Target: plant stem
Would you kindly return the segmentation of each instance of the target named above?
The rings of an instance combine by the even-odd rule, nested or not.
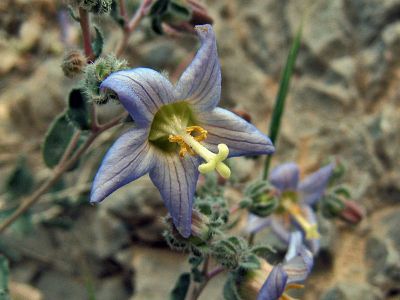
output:
[[[8,227],[31,207],[40,199],[42,195],[46,193],[60,178],[63,174],[73,166],[77,161],[86,151],[98,136],[103,132],[119,124],[123,120],[125,119],[127,114],[123,113],[122,115],[113,119],[107,123],[98,127],[97,129],[93,131],[86,141],[75,153],[72,157],[65,159],[59,163],[51,177],[44,182],[33,194],[32,196],[28,198],[15,210],[11,216],[7,218],[4,222],[0,224],[0,233],[4,232]],[[73,137],[66,151],[70,151],[69,155],[71,154],[73,147],[71,147],[71,144],[75,143],[76,138]]]
[[[87,11],[88,10],[82,9],[84,8],[79,7],[79,16],[80,16],[79,20],[82,32],[83,42],[84,51],[88,62],[91,62],[95,57],[92,47],[90,31],[90,24],[89,15]]]
[[[140,22],[146,14],[148,9],[150,6],[152,2],[152,0],[142,0],[140,5],[136,12],[129,22],[126,22],[124,28],[123,32],[123,36],[121,42],[118,46],[115,52],[117,57],[121,55],[125,49],[127,45],[129,38],[131,34],[137,27],[140,23]],[[121,0],[120,5],[120,10],[122,17],[126,18],[126,12],[125,15],[122,15],[123,8],[121,8]]]
[[[209,263],[209,258],[207,257],[204,263],[203,267],[203,271],[205,276],[205,281],[200,284],[199,285],[194,287],[192,291],[189,299],[192,300],[197,300],[210,280],[224,271],[226,269],[220,266],[216,267],[212,270],[209,272],[207,271]],[[207,266],[206,270],[205,266]]]

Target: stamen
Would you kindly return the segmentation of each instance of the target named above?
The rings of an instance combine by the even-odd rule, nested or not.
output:
[[[284,207],[289,213],[299,224],[304,231],[306,235],[306,239],[319,239],[320,237],[318,230],[317,224],[312,224],[305,218],[301,209],[299,206],[291,201],[284,201],[283,204]]]
[[[226,144],[218,144],[218,153],[216,154],[210,151],[201,144],[200,142],[206,139],[207,135],[207,131],[199,126],[192,126],[185,129],[186,133],[181,135],[169,135],[169,141],[178,143],[180,147],[179,155],[182,157],[187,153],[194,156],[196,154],[202,157],[206,162],[199,166],[199,172],[204,174],[215,170],[224,178],[229,178],[231,173],[229,168],[223,161],[227,158],[229,154],[229,150]],[[197,134],[193,136],[192,133]]]

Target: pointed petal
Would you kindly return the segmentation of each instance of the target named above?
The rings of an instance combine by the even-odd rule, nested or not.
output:
[[[273,268],[266,281],[263,285],[256,300],[278,300],[283,293],[285,289],[288,278],[288,276],[285,271],[281,265],[278,265]]]
[[[114,91],[118,96],[119,100],[135,121],[136,124],[143,125],[149,125],[153,119],[154,115],[162,105],[173,102],[175,98],[172,84],[163,76],[159,73],[151,69],[145,68],[136,68],[134,69],[121,71],[113,73],[104,80],[99,88],[102,90],[109,89]]]
[[[272,184],[277,188],[282,191],[288,190],[295,191],[297,187],[299,179],[299,169],[296,163],[289,162],[291,163],[286,163],[279,165],[272,170],[269,179]]]
[[[155,185],[159,190],[161,195],[177,229],[183,237],[188,238],[191,233],[191,227],[192,205],[197,182],[199,174],[198,169],[199,159],[188,155],[181,159],[178,155],[173,155],[162,153],[161,152],[157,154],[158,158],[155,167],[151,170],[150,177]]]
[[[210,112],[198,113],[196,116],[200,124],[208,133],[205,143],[211,151],[218,151],[217,145],[222,143],[227,145],[229,149],[229,157],[233,157],[245,155],[249,155],[272,154],[275,150],[269,138],[258,130],[255,126],[247,122],[235,114],[227,110],[220,108],[216,108]]]
[[[313,264],[313,256],[311,252],[302,244],[297,251],[296,256],[291,259],[286,263],[284,264],[283,269],[287,273],[288,277],[287,283],[297,282],[301,282],[305,280],[311,271]]]
[[[189,65],[180,78],[176,86],[176,89],[179,99],[187,101],[193,105],[194,110],[201,111],[212,110],[218,103],[220,99],[221,89],[221,74],[217,51],[215,36],[211,25],[202,25],[194,27],[201,42],[201,46],[191,64]]]
[[[301,232],[299,231],[295,231],[290,234],[290,239],[288,249],[284,259],[285,261],[286,262],[290,260],[296,256],[300,249],[303,243],[303,236]]]
[[[90,199],[90,203],[96,203],[101,201],[117,189],[147,173],[152,166],[154,161],[153,152],[147,140],[148,130],[133,128],[121,136],[120,136],[108,151],[95,177],[92,187]]]
[[[301,181],[299,185],[299,191],[303,202],[308,203],[306,204],[312,205],[320,200],[325,190],[331,176],[333,172],[335,165],[336,164],[332,163],[322,168],[311,174]]]
[[[305,217],[310,224],[313,225],[317,224],[318,223],[316,214],[315,213],[311,206],[306,205],[302,205],[301,208]],[[310,249],[313,254],[314,255],[315,255],[319,252],[320,248],[320,239],[310,239],[306,241],[306,242]]]
[[[249,214],[246,227],[246,232],[251,233],[256,233],[263,229],[264,228],[269,226],[271,222],[271,219],[269,218],[262,218],[257,216],[253,214]]]

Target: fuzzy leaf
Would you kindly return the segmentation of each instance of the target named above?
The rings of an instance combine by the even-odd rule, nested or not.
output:
[[[251,249],[251,252],[260,257],[266,259],[268,259],[273,256],[276,252],[271,246],[259,245],[260,246],[256,246]]]
[[[75,130],[74,126],[70,124],[64,112],[56,118],[50,126],[45,138],[43,146],[43,158],[45,163],[48,168],[54,168],[58,164],[70,142]]]
[[[190,9],[183,5],[175,1],[171,1],[166,12],[162,17],[163,21],[169,22],[173,24],[182,22],[187,21],[191,19],[192,13]]]
[[[252,269],[256,269],[260,268],[260,264],[259,260],[256,255],[252,254],[249,254],[244,261],[240,263],[240,267],[244,269],[248,269],[248,270]]]
[[[102,33],[98,27],[96,26],[94,26],[96,34],[96,35],[92,43],[92,47],[96,58],[97,58],[101,55],[103,48],[104,42],[104,38]]]
[[[69,95],[68,102],[68,108],[66,114],[68,120],[72,122],[76,127],[82,130],[86,130],[90,129],[90,121],[89,104],[87,99],[82,89],[75,88],[77,89],[72,89]]]
[[[190,273],[185,273],[181,274],[174,288],[171,292],[170,296],[170,300],[184,300],[186,296],[187,292],[189,288],[190,282]]]
[[[9,295],[8,285],[9,275],[9,268],[8,261],[6,257],[2,255],[0,255],[0,299],[3,300],[9,300],[11,299]]]
[[[17,199],[23,196],[28,194],[32,191],[34,184],[34,179],[31,171],[28,166],[25,158],[20,158],[17,163],[14,169],[6,180],[5,185],[5,190],[8,194],[12,200]]]
[[[241,298],[238,293],[236,288],[234,276],[231,273],[224,286],[223,293],[223,295],[225,300],[241,300]]]

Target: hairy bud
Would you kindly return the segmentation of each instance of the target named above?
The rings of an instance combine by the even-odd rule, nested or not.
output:
[[[241,208],[246,208],[252,213],[262,217],[265,217],[273,213],[278,206],[278,198],[273,187],[269,185],[269,183],[265,181],[258,181],[251,184],[246,188],[245,193],[245,199],[241,203]]]
[[[65,76],[72,78],[82,73],[87,63],[86,64],[86,59],[82,52],[78,50],[72,50],[65,54],[65,55],[61,66]]]

